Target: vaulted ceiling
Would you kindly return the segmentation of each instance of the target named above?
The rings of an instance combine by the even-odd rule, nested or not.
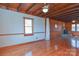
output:
[[[48,3],[49,5],[49,10],[47,14],[46,14],[42,12],[42,7],[45,5],[42,3],[0,3],[0,8],[2,8],[14,11],[25,13],[37,16],[44,17],[45,17],[45,16],[50,18],[54,18],[58,20],[64,21],[68,21],[68,22],[75,19],[79,19],[79,4],[77,3]]]

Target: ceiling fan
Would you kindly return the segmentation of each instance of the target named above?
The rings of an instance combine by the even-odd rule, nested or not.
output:
[[[44,2],[44,6],[42,8],[43,13],[47,13],[49,9],[49,5],[45,3]]]

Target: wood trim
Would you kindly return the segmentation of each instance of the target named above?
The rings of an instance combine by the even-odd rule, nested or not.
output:
[[[33,18],[28,17],[24,17],[24,19],[32,19],[33,21]]]
[[[32,36],[34,34],[24,34],[24,36]]]
[[[44,33],[46,32],[35,32],[31,34],[24,34],[24,36],[32,36],[33,34]]]
[[[13,34],[0,34],[0,36],[6,36],[17,35],[21,35],[25,33],[15,33]]]
[[[34,34],[39,33],[46,33],[44,32],[34,32]]]

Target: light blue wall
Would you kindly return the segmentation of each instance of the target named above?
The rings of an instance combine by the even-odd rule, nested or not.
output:
[[[45,32],[45,20],[44,19],[39,17],[26,14],[21,13],[8,10],[0,9],[0,34],[7,34],[20,33],[24,33],[24,21],[23,17],[27,17],[35,19],[34,20],[34,32]],[[19,35],[3,36],[0,36],[0,47],[8,46],[13,45],[24,43],[29,42],[40,40],[45,39],[45,33],[37,33],[32,36],[24,36],[23,34]]]

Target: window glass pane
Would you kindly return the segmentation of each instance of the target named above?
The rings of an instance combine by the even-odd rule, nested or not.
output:
[[[76,27],[75,24],[72,24],[72,31],[76,31],[75,28]]]
[[[25,19],[25,26],[32,26],[32,20],[28,19]]]
[[[32,27],[25,27],[25,34],[32,34]]]
[[[79,24],[77,24],[77,31],[79,31]]]

